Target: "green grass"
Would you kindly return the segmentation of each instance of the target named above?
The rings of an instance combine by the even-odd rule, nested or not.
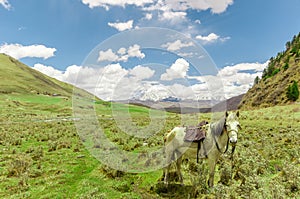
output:
[[[181,187],[175,183],[168,190],[161,184],[162,170],[139,174],[119,172],[104,165],[96,159],[87,151],[78,135],[73,121],[67,121],[62,119],[72,118],[71,100],[59,97],[41,95],[17,94],[6,94],[0,96],[0,123],[0,198],[166,198],[170,197],[181,198],[186,198],[190,196],[214,198],[296,198],[300,196],[300,124],[300,110],[298,105],[280,106],[250,111],[242,111],[240,121],[243,129],[239,134],[239,140],[234,159],[235,168],[231,168],[231,163],[227,156],[223,156],[218,163],[214,189],[208,189],[203,176],[199,176],[199,171],[204,172],[201,165],[197,165],[195,159],[184,163],[183,170],[185,186]],[[163,135],[175,126],[180,125],[181,115],[166,113],[132,105],[113,104],[96,100],[87,102],[95,112],[101,128],[105,129],[107,137],[121,149],[137,154],[155,149],[163,144]],[[133,124],[141,131],[152,122],[161,123],[152,119],[156,118],[164,121],[161,130],[147,139],[136,138],[121,129],[113,118],[113,110],[122,115],[127,113],[131,119],[129,127]],[[200,120],[210,118],[210,114],[188,114],[183,116],[188,123],[195,124]],[[219,182],[221,178],[226,180]],[[153,117],[148,116],[150,112]],[[143,146],[144,141],[147,145]]]

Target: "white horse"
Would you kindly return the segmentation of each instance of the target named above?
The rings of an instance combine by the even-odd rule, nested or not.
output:
[[[181,169],[182,155],[192,158],[199,157],[203,159],[207,159],[209,170],[209,176],[208,185],[213,188],[214,182],[214,178],[215,166],[221,154],[225,153],[227,151],[229,143],[231,143],[233,147],[233,152],[238,139],[238,131],[241,127],[238,121],[239,112],[234,112],[230,113],[226,112],[226,114],[218,121],[213,123],[207,124],[207,130],[206,137],[200,145],[200,148],[198,148],[198,143],[190,142],[186,142],[184,139],[186,132],[186,127],[176,127],[170,132],[166,135],[164,139],[165,143],[165,150],[166,160],[168,165],[165,169],[164,183],[168,184],[169,173],[170,167],[172,160],[176,160],[176,168],[179,179],[183,186],[183,180],[182,175],[180,169]]]

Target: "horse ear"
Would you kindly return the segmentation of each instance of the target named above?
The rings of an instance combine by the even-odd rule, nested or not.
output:
[[[242,130],[242,128],[240,124],[238,124],[238,129],[241,130]]]
[[[236,116],[239,117],[240,115],[239,111],[237,111]]]

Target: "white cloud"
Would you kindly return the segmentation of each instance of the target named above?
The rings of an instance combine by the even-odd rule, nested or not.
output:
[[[173,42],[169,42],[167,43],[162,45],[161,47],[166,48],[168,49],[166,50],[172,51],[176,51],[181,49],[182,48],[189,47],[195,45],[191,42],[189,42],[185,43],[180,40],[177,40]]]
[[[109,26],[114,28],[118,30],[118,31],[122,31],[129,30],[133,28],[133,20],[130,20],[126,22],[121,22],[113,23],[109,22],[108,24]]]
[[[119,49],[117,53],[121,55],[125,55],[127,50],[125,50],[127,49],[123,47]]]
[[[98,7],[103,7],[107,9],[107,11],[110,7],[115,6],[120,6],[124,7],[128,5],[134,5],[138,7],[143,7],[147,9],[148,10],[164,10],[185,11],[189,9],[200,10],[206,10],[211,9],[212,14],[213,13],[221,13],[225,11],[226,11],[227,7],[233,4],[233,0],[217,0],[213,1],[201,0],[194,1],[196,0],[112,0],[81,0],[83,4],[87,5],[91,8]]]
[[[224,42],[230,39],[230,37],[221,37],[218,35],[214,33],[210,33],[210,34],[206,36],[198,35],[196,36],[196,40],[197,39],[203,42],[203,44],[211,43],[219,41]]]
[[[167,20],[171,22],[172,23],[177,23],[179,21],[186,20],[186,17],[187,13],[182,11],[178,11],[166,10],[167,11],[163,11],[162,14],[159,15],[159,19],[162,20]]]
[[[131,46],[127,49],[123,47],[119,49],[115,54],[112,50],[113,49],[109,49],[105,51],[99,51],[98,63],[99,62],[104,61],[108,61],[112,62],[121,61],[125,62],[128,61],[129,58],[134,58],[132,57],[144,59],[143,58],[145,57],[145,54],[141,52],[140,47],[139,45],[135,44],[132,46]]]
[[[134,45],[129,47],[127,52],[129,57],[131,57],[144,58],[145,56],[145,54],[140,51],[140,46],[136,44]]]
[[[149,13],[146,13],[145,18],[145,19],[150,20],[153,18],[153,14]]]
[[[264,68],[268,65],[268,62],[264,63],[242,63],[231,66],[227,66],[220,70],[218,74],[218,75],[223,77],[236,75],[238,73],[244,71],[248,71],[246,72],[252,71],[254,73],[258,72],[262,72]]]
[[[47,75],[48,76],[55,78],[61,81],[64,81],[63,74],[63,72],[54,68],[51,66],[46,66],[42,64],[38,63],[34,65],[33,68],[34,69]]]
[[[189,37],[193,37],[198,34],[198,26],[201,22],[199,19],[194,21],[189,18],[189,10],[199,11],[210,10],[212,13],[217,14],[225,12],[227,10],[228,6],[232,5],[234,0],[216,0],[212,1],[204,0],[81,0],[83,4],[87,5],[91,8],[98,7],[103,7],[108,10],[113,7],[120,6],[126,8],[126,6],[134,6],[134,8],[141,12],[145,16],[133,22],[135,27],[127,22],[119,23],[109,23],[110,26],[122,31],[135,28],[144,27],[159,27],[170,28],[181,32],[189,36]],[[228,37],[224,38],[219,38],[219,40],[224,42],[230,38]]]
[[[228,36],[226,37],[221,37],[220,40],[222,42],[226,42],[226,41],[231,39],[232,38]]]
[[[242,63],[231,66],[227,66],[220,70],[216,76],[188,76],[189,63],[185,60],[181,58],[176,60],[166,72],[160,76],[163,82],[151,80],[148,79],[154,76],[155,71],[148,67],[138,65],[131,69],[126,69],[119,63],[107,65],[105,68],[92,68],[74,65],[67,67],[66,71],[60,71],[50,66],[45,66],[41,64],[35,64],[33,68],[50,76],[77,86],[93,93],[104,100],[126,100],[135,97],[142,100],[159,100],[170,96],[185,99],[203,99],[208,100],[212,98],[219,99],[229,98],[246,92],[251,87],[256,76],[261,76],[263,70],[269,63]],[[179,78],[194,79],[200,82],[190,85],[183,85],[179,83],[169,82],[165,85],[165,80],[173,80]]]
[[[208,89],[213,96],[221,97],[222,94],[226,98],[230,98],[247,92],[253,85],[254,80],[257,76],[261,77],[263,69],[268,66],[268,61],[264,63],[242,63],[231,66],[227,66],[221,69],[216,76],[198,76],[194,77],[190,76],[186,77],[189,79],[195,79],[202,83],[203,87],[206,83]]]
[[[86,67],[74,65],[67,67],[65,71],[61,71],[56,69],[51,66],[46,66],[42,64],[35,64],[32,68],[58,80],[69,83],[78,87],[86,90],[105,100],[123,100],[132,98],[134,93],[138,90],[143,90],[147,82],[142,80],[150,78],[154,75],[155,71],[147,67],[137,66],[132,69],[126,69],[122,67],[119,63],[107,65],[103,68],[96,68]]]
[[[24,46],[20,44],[5,44],[1,46],[0,47],[0,53],[4,53],[9,55],[17,59],[19,59],[27,57],[33,57],[47,59],[54,56],[54,54],[56,51],[56,49],[54,48],[49,48],[43,45],[36,45]]]
[[[201,22],[198,18],[197,20],[195,20],[196,25],[197,24],[201,24]]]
[[[119,60],[119,56],[115,54],[112,50],[113,49],[109,49],[106,51],[100,51],[99,54],[98,62],[103,61],[109,61],[114,62]]]
[[[220,37],[220,36],[214,33],[210,33],[208,36],[204,36],[200,35],[196,36],[196,39],[201,40],[205,42],[213,42],[219,39]]]
[[[91,8],[98,7],[103,7],[107,9],[108,10],[110,6],[119,6],[126,7],[124,6],[129,5],[142,6],[149,3],[153,3],[155,1],[153,0],[82,0],[82,4],[83,3],[87,5]]]
[[[185,59],[181,58],[180,58],[175,61],[175,62],[170,68],[165,71],[167,72],[161,75],[161,80],[168,81],[180,78],[185,78],[187,76],[187,72],[189,68],[189,64]]]
[[[179,11],[185,11],[189,9],[198,10],[206,10],[211,9],[211,12],[217,14],[226,11],[227,7],[233,4],[233,0],[217,0],[213,1],[201,0],[161,0],[157,1],[154,1],[156,2],[151,4],[143,9],[150,11],[159,10],[164,11],[168,10]]]
[[[9,0],[0,0],[0,3],[5,9],[10,10],[11,8],[11,4],[7,1]]]
[[[148,79],[152,77],[154,74],[156,72],[148,67],[144,67],[139,65],[135,67],[129,71],[129,74],[137,78],[138,79],[142,80],[144,79]]]
[[[254,80],[257,76],[261,77],[263,69],[267,67],[268,63],[268,62],[264,63],[243,63],[237,64],[233,66],[227,66],[222,69],[218,72],[218,78],[219,76],[222,80],[224,84],[225,89],[227,98],[231,97],[247,92],[247,90],[253,86]]]

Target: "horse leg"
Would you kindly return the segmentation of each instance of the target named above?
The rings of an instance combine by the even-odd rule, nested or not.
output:
[[[169,164],[166,168],[165,166],[164,172],[164,176],[165,174],[164,179],[164,184],[167,185],[168,185],[169,181],[168,177],[169,179],[169,174],[170,166]]]
[[[166,161],[165,164],[167,165],[164,169],[164,184],[168,185],[169,181],[169,173],[172,161],[172,157],[174,156],[174,152],[171,150],[165,150],[165,156],[166,154],[165,161]]]
[[[213,187],[214,185],[214,176],[215,170],[216,160],[214,159],[208,159],[209,175],[208,185],[209,187]]]
[[[181,168],[182,158],[181,154],[178,154],[179,153],[178,151],[177,155],[178,156],[180,157],[177,157],[176,164],[177,175],[179,176],[179,180],[182,186],[183,184],[184,186],[183,179],[181,171]]]

